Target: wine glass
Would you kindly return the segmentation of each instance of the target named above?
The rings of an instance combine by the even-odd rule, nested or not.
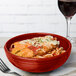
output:
[[[70,40],[71,40],[69,33],[70,33],[70,22],[72,18],[72,15],[73,17],[76,12],[76,0],[58,0],[58,6],[60,10],[65,17],[67,25],[66,28],[66,38]]]

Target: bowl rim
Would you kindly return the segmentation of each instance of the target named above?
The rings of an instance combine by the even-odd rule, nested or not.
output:
[[[56,34],[48,33],[41,32],[37,32],[35,33],[29,33],[23,34],[13,37],[6,42],[4,46],[5,52],[8,52],[10,55],[15,57],[19,59],[32,61],[44,61],[47,60],[45,61],[52,60],[53,60],[65,55],[70,49],[70,53],[71,51],[72,46],[69,40],[62,36]],[[6,46],[7,46],[8,42],[15,38],[20,37],[18,36],[29,35],[31,34],[41,34],[48,35],[46,34],[51,35],[52,35],[62,38],[66,41],[67,41],[68,45],[69,45],[67,51],[66,52],[59,55],[53,57],[43,58],[30,58],[18,56],[13,54],[9,52]]]

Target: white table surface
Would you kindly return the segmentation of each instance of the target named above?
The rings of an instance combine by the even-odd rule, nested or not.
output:
[[[59,68],[53,71],[47,73],[37,74],[26,72],[23,71],[17,68],[11,64],[8,60],[6,56],[3,48],[0,48],[0,57],[12,71],[14,71],[22,75],[23,76],[76,76],[76,47],[73,47],[72,50],[71,54],[69,58],[65,64]],[[12,76],[14,75],[6,74],[5,74],[0,71],[0,76]]]

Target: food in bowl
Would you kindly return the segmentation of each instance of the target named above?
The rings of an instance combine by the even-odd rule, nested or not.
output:
[[[19,41],[12,43],[11,47],[10,48],[12,54],[23,57],[36,58],[42,58],[53,57],[61,54],[65,52],[67,52],[63,49],[64,48],[59,46],[60,44],[60,43],[57,39],[57,38],[50,35],[45,35],[47,36],[39,37],[35,37],[31,39],[28,39]]]

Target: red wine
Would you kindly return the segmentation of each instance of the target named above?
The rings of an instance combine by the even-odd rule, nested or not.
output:
[[[58,3],[59,8],[60,10],[64,15],[65,16],[69,17],[74,15],[76,12],[76,0],[59,0]]]

